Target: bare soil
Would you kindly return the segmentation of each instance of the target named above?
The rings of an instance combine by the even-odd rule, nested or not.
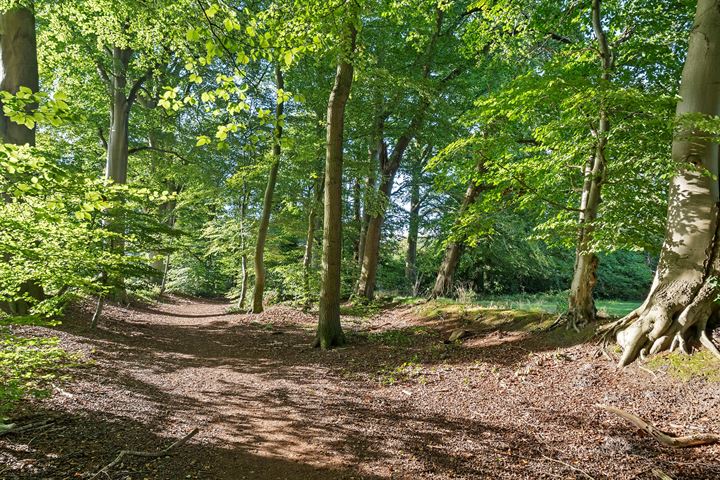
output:
[[[18,328],[27,335],[59,335],[65,348],[82,352],[90,363],[73,371],[73,381],[57,386],[49,400],[27,402],[14,418],[21,422],[52,420],[49,427],[0,437],[0,479],[88,479],[124,449],[158,451],[197,427],[201,432],[166,458],[128,457],[98,479],[145,479],[435,479],[655,479],[655,468],[675,479],[720,479],[720,445],[678,451],[659,445],[619,419],[593,406],[601,402],[635,413],[671,433],[720,432],[720,384],[699,376],[684,380],[636,364],[619,371],[609,359],[598,355],[589,330],[576,334],[532,331],[538,316],[492,315],[448,317],[419,315],[416,307],[392,307],[370,318],[343,318],[350,345],[327,353],[310,348],[316,317],[288,307],[272,307],[262,315],[230,314],[227,303],[171,297],[155,305],[127,309],[109,305],[97,331],[87,328],[90,306],[73,311],[59,329]],[[462,327],[470,333],[460,341],[445,343],[452,330]]]

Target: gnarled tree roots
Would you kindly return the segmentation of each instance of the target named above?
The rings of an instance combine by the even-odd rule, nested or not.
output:
[[[638,358],[644,359],[646,356],[669,350],[673,351],[678,350],[688,354],[696,347],[702,345],[720,359],[720,351],[710,337],[709,333],[715,313],[714,301],[717,293],[714,287],[709,287],[707,283],[698,293],[690,304],[685,306],[670,306],[652,302],[642,306],[621,319],[599,329],[606,344],[614,338],[623,351],[618,366],[626,366]]]

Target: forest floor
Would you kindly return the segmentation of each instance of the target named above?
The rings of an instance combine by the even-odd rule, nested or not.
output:
[[[15,327],[23,335],[58,335],[66,349],[83,352],[86,367],[72,370],[73,380],[55,386],[52,397],[26,403],[14,417],[21,422],[52,421],[45,428],[0,436],[0,479],[88,479],[125,449],[153,451],[162,449],[198,426],[199,434],[164,458],[127,457],[97,479],[226,479],[230,480],[331,479],[651,479],[658,468],[674,479],[720,479],[720,445],[681,450],[666,448],[594,405],[602,402],[634,413],[674,433],[720,432],[720,363],[706,358],[712,367],[693,370],[693,363],[670,358],[621,370],[599,353],[590,329],[577,333],[564,330],[540,331],[552,319],[540,314],[436,304],[391,306],[370,316],[343,316],[349,346],[328,352],[310,348],[316,317],[285,306],[271,307],[262,315],[231,314],[227,303],[170,297],[159,303],[130,309],[109,306],[97,331],[87,328],[90,306],[71,312],[60,328]],[[447,343],[453,329],[467,329],[468,337]]]

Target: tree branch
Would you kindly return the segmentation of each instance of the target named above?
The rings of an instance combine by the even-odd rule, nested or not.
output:
[[[116,465],[126,456],[137,456],[147,458],[155,458],[169,455],[170,451],[175,448],[182,446],[184,444],[199,432],[199,428],[195,428],[185,436],[164,449],[156,452],[140,451],[122,450],[116,458],[91,477],[91,480],[94,479],[103,473],[106,473],[108,469]]]
[[[144,75],[137,79],[133,85],[128,96],[127,102],[128,104],[128,108],[132,106],[144,82],[148,80],[152,75],[152,67],[146,71]]]
[[[108,74],[104,67],[100,61],[96,61],[96,68],[101,79],[108,87],[111,87],[111,82]]]
[[[139,152],[148,150],[155,151],[172,155],[176,157],[187,164],[191,163],[188,159],[177,152],[172,150],[164,149],[147,145],[142,146],[134,147],[128,150],[128,154],[131,155]]]
[[[659,442],[667,446],[677,448],[683,448],[699,446],[720,443],[720,435],[714,434],[700,434],[678,437],[668,434],[630,413],[624,411],[618,408],[601,404],[596,404],[595,406],[608,412],[616,414],[639,429],[644,431]]]
[[[98,130],[97,130],[99,138],[101,144],[104,148],[106,150],[108,149],[108,145],[107,141],[104,136],[103,128],[98,126]]]

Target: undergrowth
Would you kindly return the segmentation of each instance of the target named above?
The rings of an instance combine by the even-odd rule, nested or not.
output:
[[[59,347],[57,338],[30,338],[14,335],[8,329],[0,330],[0,420],[10,413],[18,404],[21,400],[29,396],[37,398],[48,397],[53,382],[67,379],[66,369],[71,366],[78,365],[81,358],[76,354],[69,353]]]

